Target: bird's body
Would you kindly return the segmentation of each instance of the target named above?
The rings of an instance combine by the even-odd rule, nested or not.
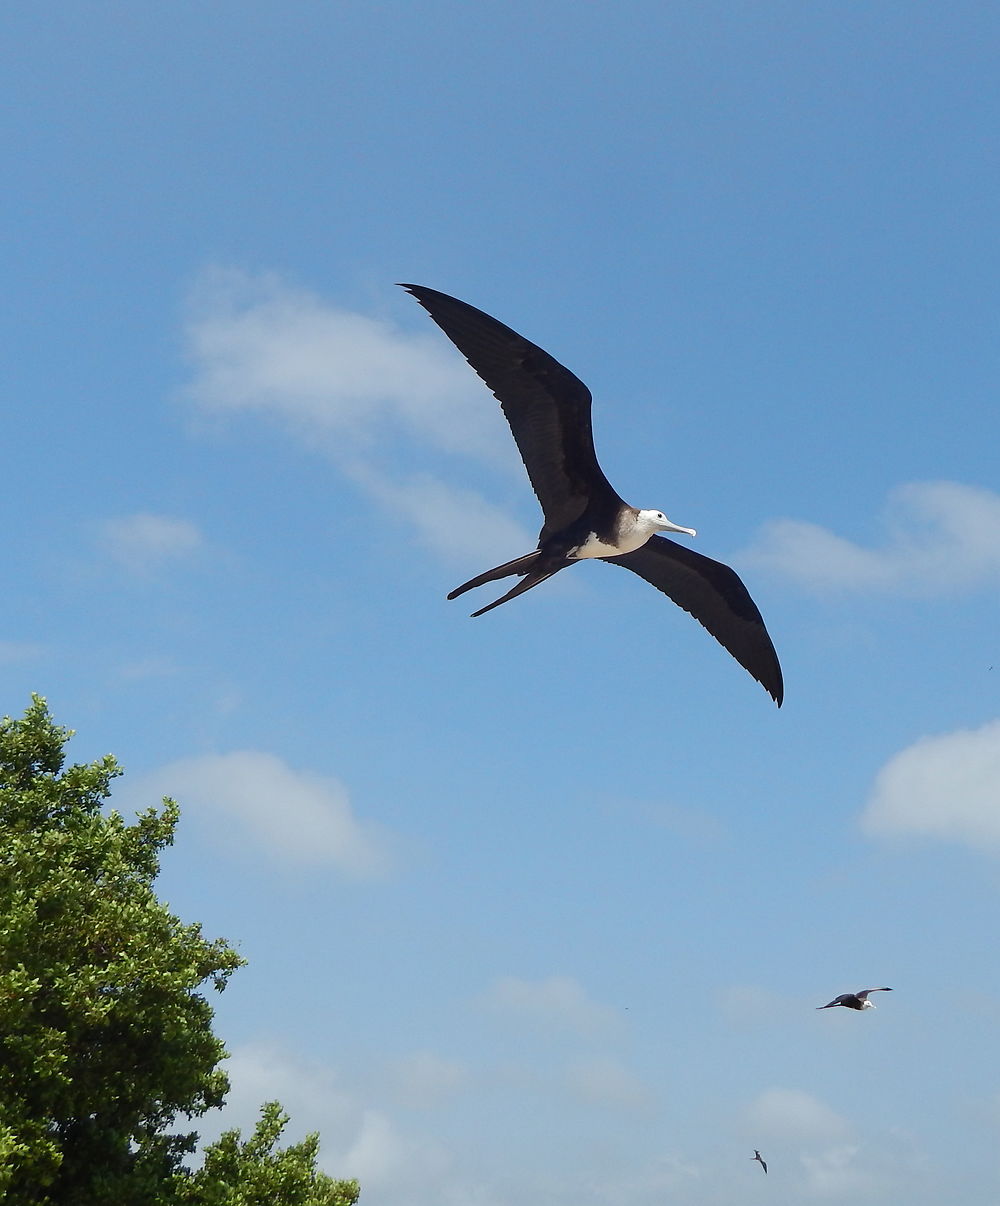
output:
[[[751,1159],[760,1163],[764,1173],[767,1174],[767,1165],[761,1156],[760,1152],[755,1149],[755,1155]]]
[[[735,571],[657,534],[666,531],[694,536],[694,530],[673,523],[660,511],[631,507],[616,493],[599,466],[593,444],[590,391],[578,378],[541,349],[481,310],[433,289],[410,284],[403,285],[429,313],[499,400],[545,516],[536,550],[481,574],[450,592],[449,600],[488,582],[516,575],[523,579],[499,599],[473,613],[477,617],[527,591],[578,560],[599,559],[631,569],[690,613],[762,684],[780,706],[784,694],[780,666],[760,613]]]
[[[826,1005],[815,1008],[824,1009],[840,1006],[858,1011],[877,1008],[868,998],[870,993],[881,991],[893,991],[888,987],[864,989],[856,993],[841,994]]]

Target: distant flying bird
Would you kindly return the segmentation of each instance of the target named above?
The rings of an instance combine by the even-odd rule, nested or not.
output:
[[[871,988],[852,994],[841,994],[826,1005],[816,1009],[827,1009],[832,1007],[841,1006],[855,1010],[874,1009],[876,1005],[868,999],[869,994],[878,991],[893,991],[887,987]]]
[[[762,1158],[759,1151],[755,1149],[755,1154],[752,1160],[759,1162],[765,1174],[767,1174],[767,1164]]]
[[[695,535],[695,530],[672,523],[660,510],[639,510],[626,504],[609,483],[597,460],[593,442],[590,391],[572,372],[504,324],[466,303],[424,286],[403,284],[456,346],[499,400],[545,518],[536,550],[477,576],[449,593],[449,600],[489,582],[518,574],[523,579],[502,597],[472,614],[477,617],[533,588],[577,560],[596,558],[629,568],[694,616],[781,705],[784,684],[778,659],[760,613],[740,578],[731,568],[654,533],[662,531]]]

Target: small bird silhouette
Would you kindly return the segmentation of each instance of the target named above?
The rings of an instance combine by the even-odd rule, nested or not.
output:
[[[759,1162],[765,1174],[767,1174],[767,1165],[761,1156],[760,1152],[755,1149],[755,1154],[752,1160]]]

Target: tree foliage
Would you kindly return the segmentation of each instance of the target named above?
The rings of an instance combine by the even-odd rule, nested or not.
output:
[[[289,1119],[278,1102],[265,1103],[253,1136],[243,1144],[238,1130],[229,1131],[206,1149],[204,1163],[199,1172],[183,1183],[179,1201],[200,1206],[352,1206],[357,1202],[360,1190],[357,1181],[337,1181],[314,1169],[319,1143],[318,1134],[310,1134],[299,1144],[275,1151],[275,1145]]]
[[[199,925],[184,925],[154,894],[160,854],[172,842],[180,811],[169,799],[128,825],[117,812],[101,812],[113,779],[122,772],[112,756],[64,769],[64,748],[72,733],[53,724],[44,700],[36,696],[22,719],[0,721],[0,1195],[6,1203],[51,1206],[168,1206],[181,1202],[240,1205],[267,1201],[299,1206],[351,1203],[357,1199],[356,1182],[337,1183],[315,1170],[316,1136],[283,1151],[273,1150],[286,1120],[276,1102],[265,1107],[254,1137],[242,1145],[234,1131],[209,1148],[203,1169],[191,1174],[182,1161],[196,1147],[196,1133],[169,1130],[181,1114],[190,1120],[223,1103],[229,1082],[220,1067],[226,1051],[211,1029],[212,1008],[200,989],[207,984],[220,992],[243,961],[224,940],[206,940]]]

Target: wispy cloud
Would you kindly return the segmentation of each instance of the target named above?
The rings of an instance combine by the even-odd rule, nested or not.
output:
[[[881,520],[885,535],[879,546],[865,547],[814,523],[790,519],[775,520],[764,525],[742,559],[792,579],[807,589],[906,593],[928,595],[947,595],[1000,581],[1000,495],[986,489],[953,482],[915,482],[898,487],[890,495]]]
[[[159,654],[151,654],[145,657],[123,664],[117,668],[117,674],[122,681],[129,682],[136,682],[161,678],[174,677],[181,673],[181,669],[177,662],[171,657]]]
[[[390,450],[402,438],[424,450],[407,456],[410,463],[444,451],[519,473],[516,454],[496,402],[445,338],[433,330],[409,332],[388,322],[335,307],[308,290],[293,286],[275,275],[216,269],[206,272],[192,293],[185,333],[193,377],[185,392],[205,414],[250,412],[265,416],[326,457],[391,519],[410,526],[426,549],[453,560],[473,559],[492,547],[501,559],[533,546],[535,538],[474,490],[453,488],[427,472],[402,478],[391,466]]]
[[[619,1024],[619,1016],[613,1008],[594,1001],[578,981],[570,977],[554,976],[534,981],[507,976],[496,980],[483,996],[483,1003],[495,1012],[539,1026],[572,1030],[579,1034],[588,1036],[607,1031]]]
[[[0,665],[35,660],[46,653],[46,649],[43,645],[31,642],[25,642],[0,640]]]
[[[849,1130],[848,1122],[815,1096],[801,1090],[778,1087],[772,1087],[764,1091],[750,1103],[746,1111],[749,1124],[760,1134],[787,1140],[826,1142],[843,1139]]]
[[[424,1108],[437,1105],[450,1098],[466,1087],[469,1081],[469,1072],[466,1066],[457,1061],[445,1058],[431,1051],[422,1050],[414,1052],[395,1061],[390,1070],[390,1076],[393,1095],[401,1104],[411,1108]]]
[[[879,1188],[879,1180],[868,1171],[858,1166],[860,1148],[855,1144],[841,1144],[832,1146],[820,1152],[804,1152],[800,1154],[800,1161],[806,1175],[806,1191],[819,1199],[834,1199],[840,1201],[858,1195],[867,1196]]]
[[[108,520],[100,527],[99,541],[106,553],[129,572],[144,575],[157,572],[168,565],[189,557],[201,550],[206,542],[196,524],[175,517],[145,513],[137,513],[132,515]]]
[[[919,834],[967,844],[1000,852],[1000,720],[994,720],[979,728],[923,738],[891,758],[879,772],[861,819],[862,828],[871,835]]]
[[[374,826],[355,818],[346,788],[336,779],[294,770],[274,755],[255,751],[242,751],[178,760],[142,780],[135,790],[173,798],[189,812],[240,826],[252,840],[284,861],[302,864],[334,864],[349,876],[361,878],[385,875],[391,861],[385,836]]]
[[[663,1153],[637,1165],[633,1164],[613,1174],[603,1170],[596,1177],[590,1168],[584,1174],[563,1174],[558,1185],[545,1200],[569,1206],[586,1203],[590,1206],[661,1206],[668,1202],[686,1202],[694,1200],[703,1184],[703,1173],[700,1167],[688,1159],[672,1153]]]
[[[400,482],[395,482],[371,469],[355,466],[351,474],[388,513],[397,512],[415,531],[424,546],[444,559],[459,562],[489,561],[492,555],[498,559],[512,557],[534,546],[536,537],[476,492],[452,487],[429,475],[423,475]]]
[[[630,1110],[640,1110],[648,1108],[653,1103],[653,1095],[648,1085],[616,1058],[608,1056],[596,1056],[589,1059],[571,1064],[567,1070],[566,1077],[567,1086],[574,1097],[587,1104]]]
[[[759,1134],[761,1147],[768,1143],[778,1144],[788,1157],[791,1148],[799,1146],[798,1162],[802,1172],[801,1191],[808,1196],[820,1200],[841,1199],[854,1195],[865,1201],[876,1189],[883,1188],[883,1194],[871,1200],[885,1200],[884,1188],[892,1186],[893,1177],[883,1184],[884,1178],[862,1164],[860,1146],[853,1141],[853,1128],[849,1120],[838,1113],[817,1097],[799,1089],[773,1087],[764,1091],[747,1106],[745,1113],[748,1127],[755,1136]],[[772,1175],[776,1172],[772,1156]]]
[[[277,419],[311,441],[323,436],[336,437],[326,447],[357,452],[388,424],[405,426],[417,437],[446,450],[492,458],[498,421],[484,388],[446,341],[429,330],[417,333],[401,330],[389,322],[335,307],[308,290],[292,286],[274,273],[250,274],[237,270],[216,268],[204,273],[191,295],[186,326],[187,348],[195,375],[186,392],[203,408],[217,412],[255,411]]]
[[[802,1004],[792,996],[755,984],[734,984],[719,990],[715,998],[725,1018],[735,1027],[744,1028],[768,1025],[782,1026],[801,1016]]]
[[[443,1152],[404,1135],[388,1114],[367,1104],[339,1084],[331,1071],[299,1060],[277,1048],[260,1042],[235,1049],[225,1066],[233,1087],[224,1113],[208,1118],[202,1132],[209,1138],[213,1131],[238,1126],[245,1132],[251,1130],[263,1101],[279,1099],[292,1118],[287,1140],[297,1139],[306,1131],[318,1130],[323,1140],[321,1163],[332,1176],[360,1178],[368,1192],[398,1188],[397,1183],[415,1175],[414,1170],[436,1181],[449,1161]]]
[[[706,811],[667,800],[649,801],[642,800],[634,801],[625,798],[616,800],[609,806],[672,834],[686,841],[703,845],[716,845],[726,840],[729,835],[725,825],[719,818]]]

